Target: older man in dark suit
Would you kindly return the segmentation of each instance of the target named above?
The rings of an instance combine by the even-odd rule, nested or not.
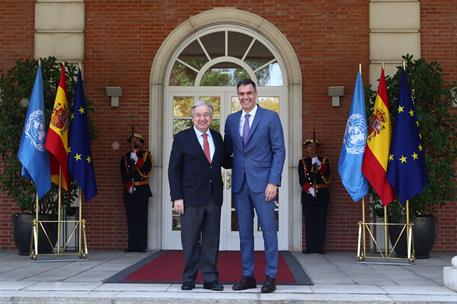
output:
[[[192,115],[193,127],[180,132],[175,136],[170,157],[168,173],[171,196],[175,211],[181,215],[181,238],[185,262],[182,290],[192,290],[195,286],[195,280],[199,267],[203,277],[203,288],[222,292],[223,286],[218,279],[217,262],[219,243],[221,208],[223,197],[223,188],[221,174],[221,167],[225,158],[224,148],[221,134],[209,128],[212,120],[213,109],[211,105],[203,102],[197,102],[192,109]]]

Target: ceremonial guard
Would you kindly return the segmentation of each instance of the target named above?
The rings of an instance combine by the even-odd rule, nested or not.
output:
[[[302,251],[305,253],[325,253],[324,249],[326,232],[326,218],[329,201],[329,185],[331,177],[331,172],[330,163],[327,157],[322,157],[316,154],[316,147],[320,143],[312,139],[307,139],[304,143],[304,158],[299,161],[298,168],[299,180],[302,190],[302,196],[301,200],[306,232],[306,249]]]
[[[151,157],[149,151],[141,149],[144,143],[143,137],[138,133],[133,133],[128,140],[131,144],[131,150],[122,156],[120,164],[120,168],[123,185],[123,196],[127,219],[128,231],[128,248],[124,251],[129,252],[147,252],[147,235],[148,213],[148,201],[152,194],[149,185],[148,176],[152,166]]]

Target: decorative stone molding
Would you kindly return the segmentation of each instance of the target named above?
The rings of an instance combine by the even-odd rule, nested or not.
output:
[[[414,55],[416,58],[421,56],[420,41],[420,2],[416,0],[370,0],[369,7],[370,53],[370,58],[369,81],[375,91],[378,86],[378,79],[380,74],[381,64],[384,63],[386,75],[391,75],[396,72],[396,68],[401,62],[401,56],[407,53]]]
[[[68,62],[82,62],[84,58],[84,38],[85,16],[85,4],[83,0],[64,1],[66,0],[54,1],[50,0],[42,1],[38,0],[35,4],[35,46],[34,57],[39,58],[53,56],[60,60]]]

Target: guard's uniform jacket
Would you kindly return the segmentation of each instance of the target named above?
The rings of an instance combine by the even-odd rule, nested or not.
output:
[[[149,185],[149,174],[152,165],[150,152],[142,150],[136,152],[138,159],[135,163],[130,157],[130,152],[125,153],[122,157],[120,163],[120,169],[123,185],[123,195],[127,218],[128,232],[128,251],[145,251],[147,248],[147,234],[148,212],[148,201],[152,194]]]
[[[331,178],[331,170],[330,163],[327,157],[323,157],[317,156],[321,163],[320,169],[316,164],[312,166],[312,159],[307,157],[300,160],[298,166],[299,181],[302,189],[302,198],[301,200],[305,222],[306,238],[306,252],[316,252],[320,253],[324,252],[326,228],[326,218],[329,201],[329,186]],[[309,192],[312,186],[316,193],[314,198]]]

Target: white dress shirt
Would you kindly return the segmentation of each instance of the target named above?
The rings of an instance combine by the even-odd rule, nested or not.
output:
[[[212,138],[210,130],[209,129],[205,132],[208,136],[208,140],[210,151],[211,160],[213,160],[214,153],[215,151],[215,147],[213,138]],[[194,127],[194,130],[198,140],[202,148],[202,150],[204,150],[204,146],[203,148],[204,143],[203,134],[205,134]]]

